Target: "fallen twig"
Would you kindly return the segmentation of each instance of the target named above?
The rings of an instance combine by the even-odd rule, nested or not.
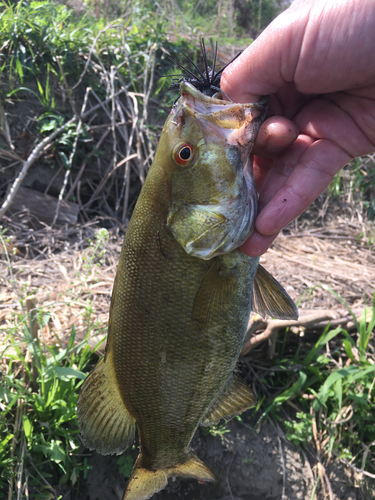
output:
[[[276,337],[278,331],[284,329],[292,327],[303,328],[307,328],[324,321],[336,319],[338,315],[337,312],[331,311],[314,311],[309,314],[303,316],[298,320],[276,320],[272,319],[268,320],[259,319],[259,315],[255,315],[255,319],[250,320],[248,328],[248,332],[253,332],[256,324],[256,330],[263,329],[265,330],[261,333],[253,336],[244,344],[240,355],[245,355],[253,349],[260,343],[273,337]],[[275,351],[269,353],[271,358]]]
[[[28,171],[31,166],[39,156],[45,147],[49,145],[62,131],[72,123],[76,121],[76,117],[73,118],[57,129],[50,135],[41,141],[34,149],[28,158],[24,163],[21,171],[14,182],[0,210],[0,217],[1,219],[9,208],[17,192]]]
[[[73,194],[79,182],[87,163],[86,159],[83,161],[79,171],[73,183],[65,197],[66,201],[67,199],[68,201]],[[110,128],[107,128],[97,143],[95,147],[98,151],[99,150],[102,144],[108,135],[110,131]],[[88,159],[91,159],[95,151],[91,151],[88,155]]]

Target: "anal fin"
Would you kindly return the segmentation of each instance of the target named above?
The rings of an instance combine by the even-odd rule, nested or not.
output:
[[[294,302],[285,290],[271,274],[260,265],[259,264],[257,273],[254,280],[253,291],[253,301],[252,310],[263,317],[269,316],[280,319],[293,320],[298,320],[298,310]]]
[[[94,449],[103,455],[112,454],[121,454],[133,443],[135,435],[135,421],[126,408],[123,402],[118,388],[111,354],[106,356],[105,361],[101,360],[85,380],[78,398],[77,408],[80,427],[85,443],[89,449]]]
[[[210,409],[200,424],[204,426],[211,426],[217,424],[222,419],[228,420],[248,409],[256,403],[256,398],[252,390],[236,375],[234,375],[227,387],[219,398]]]
[[[142,462],[142,456],[138,458],[130,477],[128,485],[124,495],[123,500],[147,500],[154,494],[163,489],[167,484],[169,478],[175,476],[190,478],[194,478],[201,482],[210,481],[215,481],[215,476],[206,464],[197,457],[194,453],[190,452],[185,463],[173,467],[152,471],[136,465]]]

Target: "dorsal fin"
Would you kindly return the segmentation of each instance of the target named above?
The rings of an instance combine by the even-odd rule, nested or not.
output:
[[[222,394],[209,410],[201,423],[204,426],[211,426],[217,424],[222,419],[228,420],[241,413],[256,404],[256,397],[252,391],[237,375],[233,375],[232,379]]]
[[[279,319],[294,320],[298,320],[298,310],[294,302],[285,290],[271,274],[260,265],[254,280],[253,289],[253,301],[252,310],[264,318],[267,315]]]

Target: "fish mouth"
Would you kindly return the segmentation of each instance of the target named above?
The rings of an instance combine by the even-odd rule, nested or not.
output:
[[[215,170],[225,169],[232,174],[234,180],[224,185],[218,183],[217,190],[210,200],[175,199],[168,213],[167,224],[176,239],[184,248],[188,254],[205,260],[228,253],[242,245],[253,232],[257,209],[258,196],[253,175],[251,151],[257,134],[267,112],[268,96],[257,103],[241,104],[223,100],[203,94],[188,82],[181,82],[180,88],[181,94],[172,111],[178,121],[184,122],[189,115],[198,121],[205,137],[205,143],[217,143],[220,153],[215,160],[211,152],[206,154],[204,145],[200,154],[200,167],[211,169],[213,182],[220,177]]]
[[[221,98],[217,97],[212,97],[201,92],[193,85],[186,81],[181,81],[180,86],[180,92],[182,97],[189,95],[196,99],[198,103],[207,104],[211,106],[219,105],[220,106],[233,106],[234,104],[238,104],[247,108],[258,108],[265,107],[264,112],[266,113],[270,99],[270,95],[262,96],[260,100],[255,103],[235,103],[232,101],[226,101]],[[219,95],[219,93],[214,95]]]
[[[228,145],[236,146],[241,149],[243,165],[245,165],[252,149],[259,129],[265,118],[270,100],[270,96],[263,96],[257,103],[237,103],[205,95],[188,82],[182,81],[180,85],[181,96],[176,103],[172,111],[172,115],[175,108],[183,109],[185,113],[193,115],[197,120],[201,120],[203,124],[208,122],[211,126],[211,131],[215,129],[222,140],[224,139]]]

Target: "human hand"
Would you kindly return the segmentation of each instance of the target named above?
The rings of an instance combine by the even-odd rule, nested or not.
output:
[[[253,151],[255,155],[254,173],[259,193],[259,214],[256,220],[254,233],[241,248],[246,254],[253,256],[264,253],[282,228],[306,209],[329,184],[336,173],[354,157],[375,152],[375,69],[374,58],[375,36],[375,12],[373,0],[295,0],[291,7],[274,20],[262,34],[224,72],[221,79],[221,88],[236,102],[255,102],[263,95],[271,94],[270,111],[277,116],[268,119],[260,131]],[[291,142],[296,134],[296,127],[299,131],[298,138],[281,153],[277,154],[283,147]]]

